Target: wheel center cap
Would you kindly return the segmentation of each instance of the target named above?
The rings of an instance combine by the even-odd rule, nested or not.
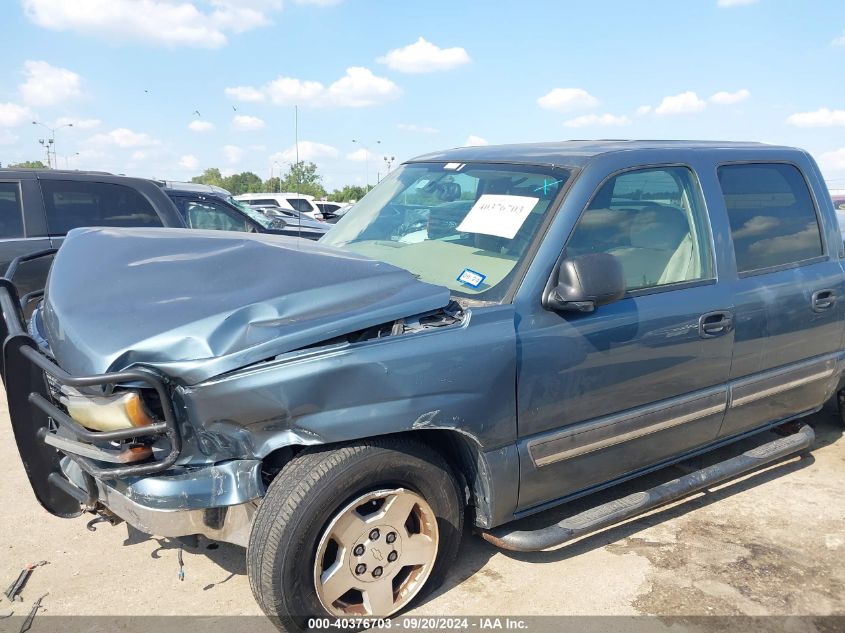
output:
[[[348,565],[353,574],[359,581],[367,583],[388,579],[401,568],[402,541],[396,528],[388,524],[384,524],[369,529],[358,537],[349,550]],[[373,539],[374,534],[379,538]]]

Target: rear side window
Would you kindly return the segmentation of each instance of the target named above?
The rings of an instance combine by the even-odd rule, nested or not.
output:
[[[730,222],[738,272],[747,272],[790,264],[814,258],[824,254],[817,214],[806,182],[797,167],[787,164],[760,164],[724,165],[718,169],[718,175]]]
[[[288,198],[287,200],[291,207],[296,210],[300,212],[311,212],[312,208],[310,203],[308,200],[300,198]]]
[[[63,235],[74,228],[94,226],[123,227],[162,227],[162,222],[149,202],[138,192],[127,186],[109,183],[53,180],[42,180],[41,184],[46,212],[48,229],[50,235]]]
[[[274,199],[249,199],[240,201],[248,205],[267,205],[278,206],[278,201]]]
[[[0,239],[22,238],[24,235],[20,189],[18,182],[0,182]]]

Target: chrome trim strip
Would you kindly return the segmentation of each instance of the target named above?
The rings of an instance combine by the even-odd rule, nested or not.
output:
[[[831,368],[805,377],[796,379],[788,382],[746,395],[731,401],[731,408],[735,408],[761,399],[776,393],[793,389],[808,383],[828,378],[833,375],[835,369]]]
[[[710,416],[724,413],[727,407],[727,387],[717,387],[709,390],[679,397],[590,421],[577,424],[528,441],[527,448],[535,467],[542,467],[565,459],[582,455]]]
[[[836,371],[838,354],[830,354],[812,360],[794,364],[735,382],[730,384],[730,408],[737,408],[780,392],[787,391],[814,382],[830,378]]]

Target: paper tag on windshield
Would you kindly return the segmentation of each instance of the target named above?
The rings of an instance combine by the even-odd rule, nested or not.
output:
[[[490,235],[511,239],[515,236],[539,199],[535,197],[485,194],[481,196],[457,228],[457,231]]]

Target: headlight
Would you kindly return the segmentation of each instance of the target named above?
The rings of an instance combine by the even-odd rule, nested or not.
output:
[[[154,421],[145,409],[142,399],[137,391],[124,391],[108,396],[89,396],[63,385],[60,401],[66,408],[70,416],[77,422],[89,430],[106,431],[118,430],[151,425]]]

